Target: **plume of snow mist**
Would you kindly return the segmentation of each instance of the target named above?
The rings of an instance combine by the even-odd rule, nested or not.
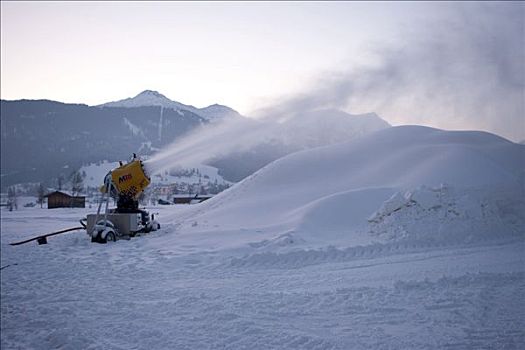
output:
[[[190,166],[203,163],[213,158],[229,154],[233,152],[247,150],[263,140],[270,134],[268,131],[270,125],[247,119],[234,119],[229,119],[204,125],[186,135],[155,155],[144,163],[149,173],[154,173],[174,167],[175,165]]]
[[[258,111],[261,115],[283,115],[290,111],[296,112],[322,107],[349,109],[353,112],[376,112],[393,124],[420,124],[447,129],[472,129],[493,132],[517,141],[525,139],[525,4],[521,2],[496,2],[492,3],[436,3],[426,5],[442,14],[436,22],[414,23],[402,32],[403,42],[395,46],[376,46],[373,53],[379,63],[374,66],[349,69],[325,75],[316,82],[311,90],[291,98],[286,98]]]
[[[495,3],[473,3],[447,4],[441,22],[413,24],[410,32],[405,34],[403,44],[396,47],[382,47],[374,50],[379,63],[372,67],[360,68],[352,67],[346,70],[323,75],[310,89],[294,96],[277,101],[255,112],[256,120],[230,120],[205,126],[176,142],[147,161],[147,165],[155,170],[166,169],[178,164],[196,164],[234,152],[245,151],[261,143],[274,139],[287,142],[294,142],[293,125],[301,125],[300,114],[317,109],[335,108],[363,112],[377,112],[394,124],[420,124],[447,129],[472,129],[493,132],[515,140],[525,139],[525,33],[524,29],[525,4],[519,3]],[[292,132],[282,132],[285,126]]]

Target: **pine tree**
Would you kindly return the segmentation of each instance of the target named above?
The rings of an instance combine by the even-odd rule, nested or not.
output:
[[[16,188],[13,186],[12,186],[8,188],[8,201],[7,205],[9,209],[9,211],[12,211],[13,209],[17,210],[18,209],[17,204],[17,197]]]
[[[43,183],[39,183],[39,186],[37,192],[37,203],[41,205],[41,209],[43,206],[45,195],[45,190],[42,184]]]
[[[81,174],[77,171],[73,173],[71,177],[72,189],[72,195],[75,196],[82,192],[83,186],[83,179]]]

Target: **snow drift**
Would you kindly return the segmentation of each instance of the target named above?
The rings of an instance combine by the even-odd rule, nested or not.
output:
[[[355,141],[298,152],[275,161],[235,186],[209,201],[190,209],[182,215],[178,213],[171,218],[179,223],[179,232],[225,231],[242,229],[250,231],[272,233],[279,242],[296,236],[296,241],[325,244],[338,239],[349,244],[369,243],[378,239],[438,239],[438,232],[448,237],[456,235],[459,240],[476,239],[477,234],[486,238],[492,235],[523,234],[524,210],[525,147],[489,133],[473,131],[446,131],[420,126],[400,126],[379,131]],[[428,233],[423,238],[422,230]]]

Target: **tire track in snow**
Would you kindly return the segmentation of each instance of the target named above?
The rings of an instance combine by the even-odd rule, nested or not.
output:
[[[456,242],[441,242],[415,241],[409,240],[383,244],[374,244],[366,246],[357,246],[340,249],[330,246],[324,249],[297,250],[281,253],[272,251],[259,253],[247,254],[241,257],[232,257],[227,264],[231,267],[236,268],[256,267],[261,268],[295,269],[313,265],[338,262],[346,262],[364,259],[374,259],[380,257],[384,257],[409,254],[443,250],[447,250],[446,254],[450,254],[450,249],[468,249],[487,246],[513,244],[524,244],[523,240],[492,241],[488,240],[480,241],[476,244],[464,244]]]

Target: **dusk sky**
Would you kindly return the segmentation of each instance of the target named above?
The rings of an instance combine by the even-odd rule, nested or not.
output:
[[[133,96],[146,89],[157,90],[173,100],[201,107],[214,103],[225,104],[248,116],[263,108],[275,111],[303,106],[338,108],[353,113],[374,111],[393,124],[419,124],[452,129],[475,129],[491,131],[517,141],[525,138],[524,106],[525,8],[521,3],[317,2],[180,2],[81,2],[9,2],[1,1],[1,99],[47,99],[93,105]]]

